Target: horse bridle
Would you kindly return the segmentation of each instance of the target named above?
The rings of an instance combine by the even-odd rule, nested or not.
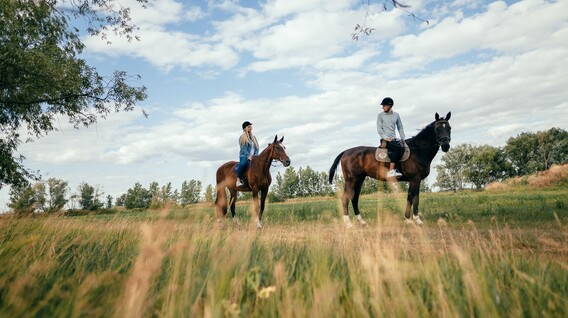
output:
[[[445,137],[441,137],[437,138],[437,145],[435,146],[440,146],[444,143],[450,143],[451,139],[451,137],[443,136]],[[448,124],[449,126],[449,122],[446,120],[439,120],[441,121],[436,121],[435,124],[440,123],[444,124]]]
[[[279,163],[283,164],[283,162],[281,158],[279,157],[275,159],[272,159],[271,165],[275,167],[274,162],[274,161],[281,162]],[[271,149],[271,157],[273,157],[272,155],[275,151],[273,146]],[[285,149],[285,146],[281,145],[282,148]]]

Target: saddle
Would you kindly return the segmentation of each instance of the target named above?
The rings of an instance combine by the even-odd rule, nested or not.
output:
[[[386,147],[386,142],[381,142],[381,145],[376,149],[375,156],[376,160],[380,162],[385,162],[390,163],[391,161],[388,150]],[[400,162],[405,161],[409,158],[410,154],[410,150],[407,144],[405,142],[403,152],[401,157]]]

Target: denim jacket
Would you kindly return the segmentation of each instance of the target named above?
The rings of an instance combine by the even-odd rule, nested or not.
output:
[[[250,156],[253,144],[251,143],[243,143],[241,144],[239,139],[240,147],[239,157],[244,158],[242,157],[247,158]],[[255,146],[254,152],[253,155],[258,155],[259,151],[258,147]],[[253,134],[252,138],[254,139],[256,145],[258,145],[258,143],[255,136]]]

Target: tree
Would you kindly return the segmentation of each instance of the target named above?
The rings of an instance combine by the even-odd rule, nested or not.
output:
[[[551,140],[547,144],[547,152],[548,150],[550,160],[546,168],[547,169],[551,166],[555,164],[564,164],[568,162],[568,131],[558,128],[552,128],[546,132],[546,139]]]
[[[129,9],[123,7],[115,0],[78,1],[50,0],[46,1],[0,1],[0,88],[0,189],[5,185],[24,185],[28,178],[37,178],[36,174],[26,169],[22,163],[24,158],[17,154],[17,148],[22,142],[21,132],[26,128],[27,140],[41,137],[56,129],[55,124],[60,117],[66,117],[75,127],[92,125],[100,118],[104,118],[112,111],[132,111],[136,103],[146,98],[146,88],[131,86],[132,77],[122,71],[116,71],[110,76],[104,76],[79,57],[85,47],[80,38],[80,31],[74,25],[85,25],[88,33],[105,37],[108,30],[131,39],[135,26],[131,24]],[[72,20],[84,17],[86,23],[70,25]],[[143,6],[148,0],[138,0]]]
[[[151,202],[149,207],[153,209],[156,209],[161,207],[162,206],[161,195],[161,190],[160,190],[158,182],[154,181],[150,183],[148,190],[151,195]]]
[[[172,197],[172,201],[176,203],[179,203],[180,201],[180,193],[178,189],[175,189],[173,192]]]
[[[113,205],[112,206],[113,197],[109,194],[108,196],[107,194],[106,201],[106,209],[111,209]]]
[[[334,195],[334,191],[333,187],[328,181],[328,174],[325,172],[320,172],[319,175],[320,195],[325,196],[330,196]]]
[[[68,182],[55,178],[51,178],[46,181],[39,181],[32,185],[17,186],[11,187],[10,198],[10,202],[9,206],[16,212],[21,215],[28,214],[35,212],[40,212],[51,213],[59,211],[63,208],[68,201],[66,197],[68,190]]]
[[[474,185],[477,189],[481,189],[490,182],[500,181],[512,174],[512,165],[506,161],[504,152],[502,148],[485,145],[480,146],[471,147],[467,167],[465,170],[465,174],[466,180]]]
[[[180,196],[180,203],[183,207],[189,204],[198,203],[200,199],[200,195],[202,190],[202,185],[201,181],[192,180],[188,181],[190,182],[184,181],[182,184]]]
[[[47,194],[48,194],[46,202],[47,202],[45,212],[49,213],[53,213],[62,210],[65,205],[68,201],[66,197],[68,190],[68,182],[60,179],[53,178],[49,178],[46,182],[47,186]]]
[[[126,195],[124,192],[122,195],[116,198],[115,205],[118,206],[124,206],[125,204]]]
[[[289,166],[291,167],[286,168],[282,176],[279,171],[276,177],[276,182],[274,188],[275,195],[282,200],[295,197],[300,193],[300,180],[293,167]]]
[[[124,206],[128,209],[132,209],[136,208],[147,209],[150,205],[152,198],[152,193],[148,190],[143,187],[139,182],[136,182],[133,188],[129,188],[124,198]]]
[[[213,187],[210,183],[206,188],[204,197],[204,201],[207,202],[213,202],[215,198],[213,197],[215,196],[214,194],[215,192]]]
[[[167,184],[161,187],[160,194],[160,198],[161,202],[166,203],[164,202],[172,201],[173,197],[172,186],[171,182],[168,182]]]
[[[452,150],[444,154],[441,159],[441,164],[436,167],[438,174],[434,186],[438,187],[442,190],[450,190],[455,191],[463,189],[466,183],[465,172],[467,168],[471,153],[471,145],[465,144],[461,144],[452,148]]]
[[[86,210],[93,211],[98,210],[103,207],[104,204],[100,201],[99,197],[103,194],[98,187],[96,188],[84,182],[80,184],[78,188],[79,196],[79,204],[82,210]]]
[[[530,132],[525,132],[508,139],[504,149],[506,157],[511,163],[514,169],[514,175],[521,176],[531,174],[549,169],[554,164],[563,164],[568,162],[568,132],[559,128],[552,128],[546,131]]]
[[[514,169],[514,173],[517,177],[534,173],[539,170],[538,145],[537,134],[524,132],[514,137],[509,138],[505,146],[505,152],[509,161],[512,163]]]
[[[298,191],[297,196],[309,196],[320,195],[322,191],[321,190],[321,186],[320,179],[318,173],[308,166],[305,168],[300,167],[297,174],[298,182]]]
[[[47,208],[46,207],[47,202],[46,195],[47,197],[46,190],[46,184],[43,182],[36,182],[32,187],[35,197],[35,205],[36,209],[35,210],[39,212],[45,212]]]
[[[373,178],[367,177],[366,177],[361,187],[361,194],[369,194],[378,192],[379,188],[379,183],[380,181],[382,186],[383,182]]]
[[[536,133],[540,158],[542,159],[543,169],[541,170],[547,170],[554,164],[562,164],[568,162],[568,132],[559,128],[552,128],[547,131],[540,131]]]
[[[148,189],[152,195],[152,198],[159,198],[160,196],[160,186],[157,181],[153,181],[151,182],[150,183],[150,187],[149,185]]]
[[[10,200],[8,205],[16,215],[21,216],[31,215],[35,211],[37,202],[35,192],[33,188],[29,185],[11,186],[10,193]]]

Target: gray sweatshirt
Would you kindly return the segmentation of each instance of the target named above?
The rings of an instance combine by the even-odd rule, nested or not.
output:
[[[381,139],[385,139],[389,137],[394,139],[396,136],[395,127],[398,131],[401,139],[404,140],[406,139],[405,136],[402,122],[398,113],[394,112],[391,109],[387,114],[383,110],[378,114],[377,121],[377,131],[381,138]]]

